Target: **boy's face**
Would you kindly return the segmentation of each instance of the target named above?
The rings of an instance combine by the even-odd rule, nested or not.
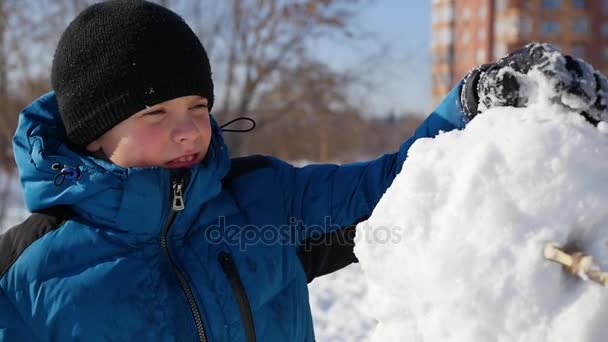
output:
[[[115,164],[124,167],[150,167],[155,166],[169,168],[175,168],[188,167],[198,163],[205,157],[211,138],[211,131],[207,99],[200,96],[185,96],[160,103],[136,113],[114,127],[99,138],[88,145],[86,149],[99,157],[108,159]]]

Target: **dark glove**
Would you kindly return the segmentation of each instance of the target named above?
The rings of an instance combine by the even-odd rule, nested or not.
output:
[[[554,91],[550,99],[553,103],[557,103],[569,109],[580,113],[590,122],[595,125],[600,121],[608,121],[608,79],[582,60],[563,54],[554,47],[548,44],[531,43],[494,63],[479,66],[468,73],[461,91],[461,102],[467,121],[490,108],[507,106],[520,107],[526,107],[533,93],[533,88],[539,86],[536,78],[526,75],[531,69],[538,69],[550,83]]]

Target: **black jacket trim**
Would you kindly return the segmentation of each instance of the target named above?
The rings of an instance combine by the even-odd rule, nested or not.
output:
[[[358,260],[354,253],[354,241],[356,234],[356,225],[369,217],[363,217],[355,222],[354,224],[320,236],[306,239],[298,250],[298,256],[302,266],[307,276],[308,284],[316,278],[333,272],[341,269],[353,263],[358,263]]]
[[[72,214],[71,210],[67,207],[63,206],[56,206],[33,213],[22,223],[11,228],[5,233],[0,236],[0,277],[1,279],[27,247],[49,232],[54,230],[61,226]]]
[[[309,283],[317,277],[336,271],[358,261],[354,253],[354,240],[356,233],[356,225],[369,217],[365,216],[356,221],[351,225],[327,234],[304,240],[303,244],[299,247],[297,252],[303,268],[306,274]],[[228,185],[237,178],[260,169],[272,167],[272,160],[266,156],[258,155],[235,158],[231,160],[231,168],[228,174],[223,180],[224,185]]]
[[[227,175],[224,177],[223,182],[225,184],[232,182],[235,179],[239,177],[259,169],[268,168],[272,168],[272,161],[267,157],[260,155],[253,155],[249,156],[236,158],[231,159],[231,167]]]
[[[239,275],[237,267],[231,255],[227,252],[222,251],[219,255],[218,259],[232,287],[240,312],[243,324],[246,340],[248,342],[256,342],[256,337],[254,321],[248,297],[247,296],[246,290]]]

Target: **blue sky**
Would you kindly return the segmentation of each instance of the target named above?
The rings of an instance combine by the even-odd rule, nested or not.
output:
[[[364,31],[377,33],[373,42],[379,45],[387,44],[388,48],[387,54],[393,57],[383,61],[380,66],[369,73],[374,83],[372,105],[373,114],[379,114],[392,110],[398,113],[407,111],[426,112],[431,109],[431,95],[430,11],[431,5],[430,0],[375,0],[364,7],[357,20]],[[360,58],[366,53],[371,53],[370,42],[356,44],[352,46],[341,46],[328,42],[321,45],[318,51],[320,58],[336,68],[352,67],[360,62]]]

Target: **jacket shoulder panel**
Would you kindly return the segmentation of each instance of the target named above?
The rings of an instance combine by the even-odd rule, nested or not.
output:
[[[70,208],[63,206],[56,206],[39,211],[32,214],[23,222],[11,228],[5,233],[0,236],[0,279],[5,274],[26,248],[46,234],[60,227],[72,214]]]
[[[249,173],[256,171],[260,169],[268,168],[272,168],[273,164],[270,158],[260,155],[251,155],[253,156],[240,157],[231,159],[231,167],[227,175],[223,180],[224,184],[229,184],[234,180]]]
[[[282,224],[285,219],[285,206],[283,193],[284,193],[280,180],[280,169],[272,157],[255,155],[240,158],[236,158],[231,161],[231,168],[227,176],[222,180],[224,189],[230,196],[231,200],[241,212],[241,218],[247,218],[251,221],[246,222],[242,221],[231,223],[241,225],[252,224],[256,225],[273,224]]]

